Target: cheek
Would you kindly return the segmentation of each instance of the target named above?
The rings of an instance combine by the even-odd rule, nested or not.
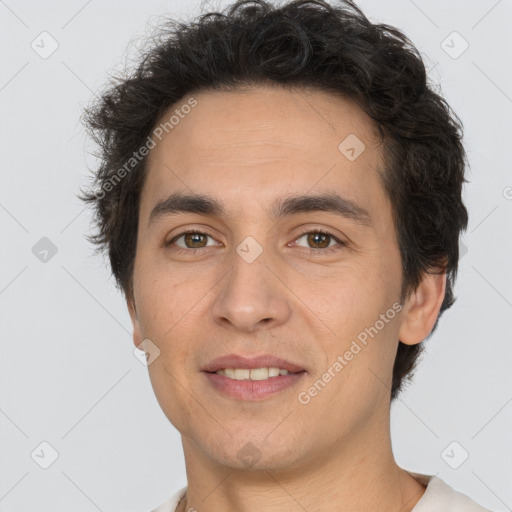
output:
[[[180,372],[179,358],[175,361],[171,360],[169,356],[176,357],[174,351],[162,352],[160,357],[151,364],[148,368],[150,380],[155,396],[162,410],[171,423],[181,432],[184,432],[189,422],[187,419],[198,404],[194,404],[193,394],[182,391],[187,388],[187,383],[185,379],[185,372]]]
[[[338,273],[329,280],[329,287],[314,288],[304,282],[301,293],[308,298],[308,305],[316,315],[305,315],[310,319],[312,332],[326,332],[325,336],[317,338],[319,352],[323,352],[322,365],[317,368],[317,377],[329,369],[337,375],[332,388],[358,389],[357,393],[365,391],[371,392],[369,388],[382,385],[372,371],[384,381],[388,380],[391,372],[398,342],[399,277],[395,265],[378,258],[370,265],[369,258],[364,264],[351,266],[350,271]]]
[[[162,386],[172,384],[173,380],[167,373],[185,380],[194,360],[189,355],[195,351],[196,336],[205,320],[205,305],[212,286],[196,271],[193,277],[185,275],[177,269],[170,269],[168,262],[163,265],[154,261],[148,262],[144,270],[139,266],[136,295],[139,321],[143,338],[149,338],[160,349],[159,364],[150,365],[150,374],[154,373],[155,382],[161,382]]]
[[[342,340],[357,335],[360,330],[374,322],[378,315],[389,307],[386,303],[387,288],[389,284],[382,281],[377,264],[371,264],[368,257],[364,262],[362,258],[359,262],[354,260],[348,265],[335,270],[316,280],[308,279],[294,285],[297,295],[305,298],[304,302],[316,315],[310,318],[321,320],[325,326],[332,337]]]
[[[180,274],[176,271],[171,271],[168,266],[153,260],[145,261],[141,258],[135,269],[135,281],[134,288],[139,320],[145,336],[157,340],[167,339],[176,325],[185,317],[193,305],[199,301],[201,293],[197,286],[190,285],[186,282],[180,282]]]
[[[161,408],[171,423],[179,430],[185,429],[188,421],[187,417],[194,406],[192,395],[183,391],[188,387],[188,380],[195,369],[191,367],[193,360],[189,354],[194,351],[194,337],[190,334],[197,332],[197,311],[194,307],[206,293],[195,286],[176,282],[176,273],[171,274],[167,271],[162,271],[155,265],[150,272],[141,273],[137,293],[139,316],[143,336],[153,341],[160,351],[158,358],[147,368],[154,393]]]

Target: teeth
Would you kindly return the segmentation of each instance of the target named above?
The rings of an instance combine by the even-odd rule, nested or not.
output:
[[[274,377],[279,375],[280,374],[280,370],[277,368],[273,367],[268,369],[268,376],[270,377]],[[285,370],[281,370],[284,372],[289,373]]]
[[[250,372],[250,378],[249,375],[248,376],[243,378],[249,378],[252,380],[264,380],[269,378],[269,372],[268,368],[260,368],[258,369],[251,369]],[[238,370],[235,371],[235,372],[235,378],[237,375]],[[245,371],[249,374],[249,370],[245,370]]]
[[[249,379],[250,377],[250,370],[246,369],[234,369],[234,379],[239,380]]]
[[[279,375],[287,375],[289,372],[285,369],[280,369],[276,367],[272,367],[268,368],[246,369],[234,369],[230,368],[219,370],[215,373],[232,379],[239,380],[265,380],[271,377],[275,377]]]

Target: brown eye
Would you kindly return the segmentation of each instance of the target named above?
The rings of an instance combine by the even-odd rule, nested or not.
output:
[[[336,245],[336,242],[342,244],[342,242],[335,237],[331,233],[319,231],[310,231],[300,236],[296,241],[298,242],[301,238],[305,237],[309,248],[314,250],[317,249],[326,249],[332,247],[332,245]]]
[[[207,239],[212,237],[206,233],[198,232],[185,232],[178,235],[171,240],[168,245],[175,243],[178,247],[186,249],[199,249],[205,247],[210,246],[215,244],[207,244]],[[177,241],[182,239],[184,240],[181,244]]]
[[[313,248],[325,248],[329,247],[329,244],[331,239],[330,235],[319,233],[311,233],[307,235],[307,240],[309,244],[313,246]]]

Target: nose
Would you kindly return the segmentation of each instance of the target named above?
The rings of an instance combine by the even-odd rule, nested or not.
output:
[[[276,275],[276,270],[268,268],[264,252],[254,261],[249,263],[235,253],[232,268],[222,282],[212,306],[212,315],[215,322],[225,327],[230,327],[243,332],[250,333],[262,328],[272,328],[284,323],[289,319],[292,309],[286,294],[287,289]]]

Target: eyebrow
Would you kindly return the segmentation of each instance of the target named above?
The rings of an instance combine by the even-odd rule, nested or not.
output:
[[[332,213],[365,226],[372,226],[371,217],[368,211],[354,202],[335,193],[328,193],[319,195],[303,195],[293,196],[277,199],[271,206],[267,213],[272,220],[279,220],[285,217],[301,213],[322,211]],[[156,204],[149,216],[148,226],[160,218],[185,213],[191,213],[220,218],[226,216],[226,210],[222,202],[211,196],[196,194],[186,194],[177,192],[172,194],[164,200]]]

